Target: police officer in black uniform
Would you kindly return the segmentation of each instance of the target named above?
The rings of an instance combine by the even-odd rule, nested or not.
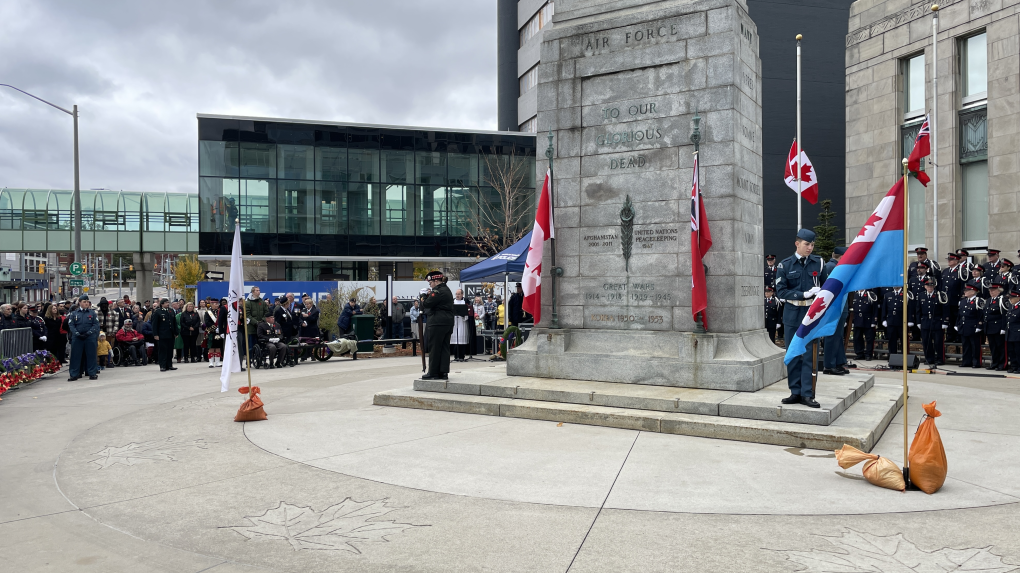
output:
[[[1020,374],[1020,287],[1015,286],[1010,290],[1009,297],[1010,306],[1007,321],[1006,348],[1007,346],[1008,373]]]
[[[919,326],[914,319],[916,312],[916,308],[917,302],[925,292],[925,286],[928,276],[928,264],[925,262],[920,262],[913,266],[916,272],[908,274],[908,291],[911,297],[908,301],[908,321],[911,331],[911,338],[914,340],[919,340],[920,334]]]
[[[978,288],[978,296],[981,298],[986,299],[990,298],[988,283],[984,278],[985,268],[983,265],[978,264],[974,264],[970,265],[970,281],[974,283]]]
[[[426,329],[425,342],[429,360],[428,374],[422,376],[422,380],[437,379],[447,379],[450,365],[450,341],[454,325],[453,304],[454,296],[446,284],[444,275],[438,271],[431,271],[426,278],[430,288],[422,292],[421,305],[426,315]]]
[[[151,320],[158,353],[158,361],[161,372],[178,369],[172,365],[175,338],[178,334],[178,327],[168,299],[162,298],[157,309],[153,311],[153,315]]]
[[[765,327],[772,342],[775,343],[777,330],[781,322],[781,314],[782,305],[781,301],[774,296],[774,287],[766,285],[765,290],[764,308],[765,322]]]
[[[965,265],[960,264],[960,256],[954,252],[947,255],[948,264],[942,271],[942,277],[939,284],[941,291],[945,294],[947,317],[949,324],[955,327],[958,321],[959,311],[959,304],[962,296],[963,286],[967,280]],[[947,330],[947,341],[956,342],[960,340],[958,330],[954,329]]]
[[[997,279],[990,284],[990,297],[984,309],[984,329],[989,348],[991,361],[988,370],[1005,371],[1005,345],[1006,323],[1010,306],[1006,298],[1002,296],[1003,286]]]
[[[915,248],[916,260],[910,263],[908,271],[908,276],[915,276],[918,263],[925,262],[928,266],[928,276],[933,276],[936,280],[936,290],[938,290],[938,284],[941,278],[942,268],[936,260],[927,258],[928,249],[924,247]]]
[[[915,298],[913,321],[920,329],[922,343],[926,365],[935,366],[940,362],[942,353],[942,342],[944,331],[948,326],[948,321],[942,301],[942,293],[936,291],[936,280],[932,277],[926,277],[924,287],[924,293]]]
[[[784,339],[789,347],[789,341],[794,337],[812,302],[820,290],[822,265],[821,258],[812,254],[814,246],[815,232],[802,228],[797,234],[795,242],[796,252],[782,261],[777,267],[776,286],[776,295],[785,301],[783,311]],[[814,391],[812,387],[812,377],[811,350],[806,350],[804,354],[794,357],[787,366],[788,370],[788,384],[791,392],[790,396],[781,401],[785,404],[799,403],[815,408],[821,407],[814,399]]]
[[[1000,274],[1000,267],[1001,263],[1000,256],[1001,251],[994,249],[987,249],[987,260],[983,267],[984,267],[983,278],[990,283],[993,280]]]
[[[823,373],[829,375],[844,375],[850,372],[846,365],[845,336],[845,330],[850,308],[850,304],[845,304],[833,334],[824,338],[824,353],[823,362],[824,368]],[[847,250],[846,246],[834,247],[831,258],[826,262],[823,268],[821,285],[825,281],[837,266],[840,258]]]
[[[101,328],[97,312],[91,308],[91,303],[88,296],[83,294],[78,300],[78,308],[71,312],[67,320],[67,326],[72,345],[69,382],[77,380],[82,376],[81,369],[83,357],[86,363],[86,370],[90,380],[98,380],[97,342]]]
[[[772,287],[774,290],[777,270],[776,261],[776,257],[773,253],[766,257],[766,265],[764,271],[764,285],[767,287]]]
[[[896,287],[886,292],[883,299],[881,309],[882,326],[885,328],[885,333],[888,346],[889,356],[899,353],[899,344],[902,338],[903,318],[903,300],[904,294],[901,287]]]
[[[983,329],[984,300],[977,296],[979,285],[972,281],[966,284],[964,288],[964,297],[959,303],[959,309],[957,323],[955,327],[962,339],[963,346],[962,353],[962,367],[980,368],[981,364],[980,343],[980,335]]]
[[[874,344],[876,328],[879,320],[880,306],[879,302],[880,297],[871,290],[862,290],[855,293],[852,305],[853,319],[854,345],[857,360],[874,360]]]
[[[1013,264],[1011,260],[1004,258],[1000,259],[999,271],[998,276],[994,278],[1004,285],[1004,292],[1009,292],[1013,286],[1020,284],[1020,279],[1013,271]]]

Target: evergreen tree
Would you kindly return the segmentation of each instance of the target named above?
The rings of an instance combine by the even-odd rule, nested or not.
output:
[[[821,202],[822,210],[818,215],[819,224],[812,228],[816,235],[815,246],[813,254],[818,255],[826,259],[830,258],[834,248],[837,246],[837,243],[843,243],[842,239],[837,241],[836,234],[839,229],[828,223],[837,216],[831,209],[832,202],[829,198]]]

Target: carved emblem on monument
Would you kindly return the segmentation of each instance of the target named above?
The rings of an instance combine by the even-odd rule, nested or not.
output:
[[[620,211],[621,227],[621,244],[623,256],[625,260],[625,270],[629,273],[629,260],[631,256],[633,240],[633,221],[635,212],[628,193],[624,206]]]

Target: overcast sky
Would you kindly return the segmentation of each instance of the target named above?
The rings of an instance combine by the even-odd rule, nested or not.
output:
[[[181,1],[80,1],[0,0],[0,83],[13,85],[63,107],[79,106],[81,187],[149,191],[197,191],[197,113],[207,113],[496,130],[496,51],[495,0],[453,0]],[[73,188],[71,117],[8,88],[0,87],[0,188]]]

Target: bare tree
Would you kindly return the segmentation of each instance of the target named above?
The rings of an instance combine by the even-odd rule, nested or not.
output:
[[[483,156],[484,169],[483,182],[494,190],[494,195],[487,196],[483,193],[472,197],[468,218],[467,244],[481,255],[488,257],[502,251],[515,243],[528,232],[534,209],[534,191],[527,185],[531,162],[518,158],[512,150],[509,155],[488,153]]]

